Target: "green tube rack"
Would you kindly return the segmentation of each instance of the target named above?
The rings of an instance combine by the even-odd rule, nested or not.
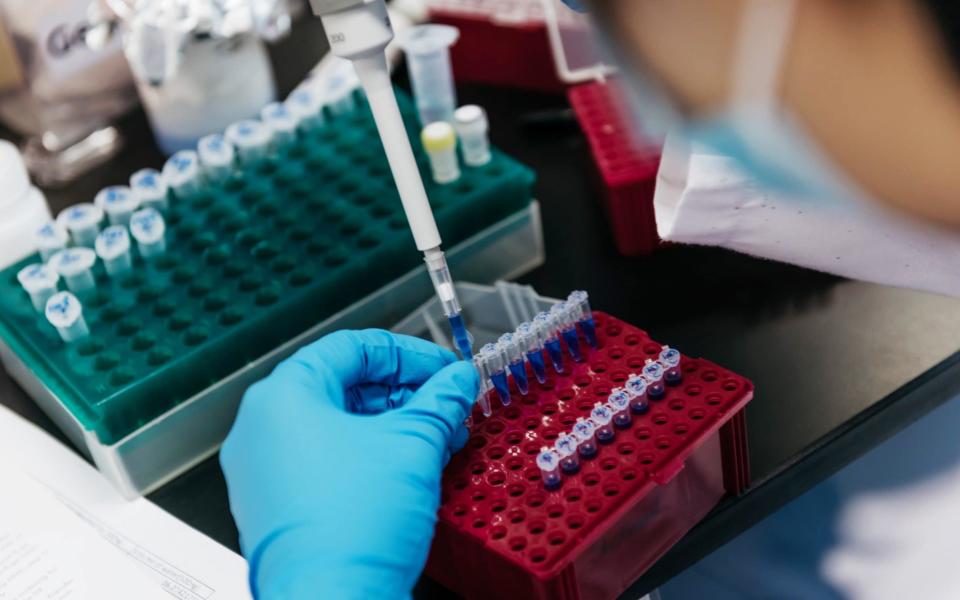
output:
[[[134,252],[134,269],[124,277],[110,279],[99,262],[95,267],[96,289],[80,297],[91,336],[66,346],[51,325],[34,308],[15,278],[19,268],[39,260],[35,255],[0,272],[0,342],[100,444],[109,445],[321,321],[418,267],[423,259],[415,247],[369,109],[359,94],[356,109],[350,114],[333,117],[273,151],[269,157],[243,167],[221,183],[205,183],[197,193],[171,198],[167,214],[167,253],[148,262]],[[413,136],[411,140],[446,249],[532,205],[533,172],[499,151],[481,168],[464,167],[461,179],[446,185],[433,184],[426,156]],[[408,132],[420,131],[410,99],[397,92]]]

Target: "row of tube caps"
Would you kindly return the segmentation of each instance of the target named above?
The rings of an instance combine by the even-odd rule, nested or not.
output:
[[[553,368],[559,374],[565,373],[565,360],[561,338],[574,361],[583,362],[586,356],[581,346],[577,327],[591,348],[598,348],[596,330],[586,291],[575,291],[570,293],[567,300],[558,302],[547,311],[537,314],[532,321],[521,323],[515,331],[503,334],[497,342],[484,345],[473,357],[474,365],[480,375],[481,383],[478,402],[484,415],[489,417],[493,412],[487,395],[490,390],[495,389],[502,404],[507,407],[511,401],[511,394],[506,370],[511,373],[521,395],[527,395],[529,387],[525,360],[529,363],[534,374],[541,384],[546,381],[547,375],[544,352],[548,355]]]
[[[561,485],[563,474],[572,475],[580,471],[580,459],[591,459],[598,454],[598,445],[609,444],[615,440],[617,430],[631,427],[633,415],[643,415],[649,411],[649,401],[661,400],[666,393],[665,385],[677,385],[682,382],[681,354],[675,349],[663,345],[656,361],[648,358],[640,374],[630,374],[623,387],[612,390],[605,402],[596,402],[588,418],[578,418],[571,431],[558,436],[553,447],[543,447],[536,459],[544,487],[549,490],[557,489]]]

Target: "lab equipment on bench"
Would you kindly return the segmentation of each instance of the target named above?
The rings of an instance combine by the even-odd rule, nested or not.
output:
[[[488,132],[489,126],[486,114],[482,107],[475,105],[466,105],[458,108],[454,113],[454,125],[460,141],[460,147],[464,163],[470,166],[481,166],[489,162],[491,157],[489,147]]]
[[[146,168],[137,171],[130,176],[129,185],[138,202],[139,206],[143,208],[153,208],[160,211],[166,210],[168,206],[168,185],[161,173],[155,169]]]
[[[36,263],[25,266],[17,272],[17,280],[30,297],[32,303],[37,312],[44,312],[47,300],[57,292],[57,286],[59,279],[59,275],[53,268],[41,263]]]
[[[663,347],[638,328],[603,312],[592,312],[598,347],[591,346],[580,329],[584,363],[571,363],[564,374],[550,372],[545,386],[531,379],[529,395],[503,407],[492,387],[488,392],[491,413],[488,417],[475,408],[470,436],[463,450],[453,456],[444,471],[437,527],[425,574],[464,598],[584,599],[617,597],[718,504],[726,494],[739,494],[750,481],[744,410],[754,393],[751,382],[705,359],[682,357],[683,384],[668,387],[662,400],[651,405],[648,415],[633,415],[629,426],[615,429],[613,441],[600,444],[598,427],[591,417],[597,403],[649,358],[657,358]],[[461,283],[457,285],[464,313],[480,343],[496,340],[499,331],[510,331],[558,301],[538,296],[527,287],[507,284],[494,288]],[[444,342],[435,325],[442,322],[432,302],[396,326],[396,332],[425,335]],[[580,442],[571,435],[579,421],[594,424],[595,453],[591,459],[579,453]],[[545,447],[560,455],[560,481],[537,461]]]
[[[51,257],[49,264],[61,277],[70,291],[79,294],[93,290],[97,285],[92,270],[97,258],[95,251],[87,247],[73,247],[59,251]]]
[[[292,142],[274,144],[265,158],[209,162],[210,153],[183,151],[160,176],[168,186],[166,211],[143,207],[131,216],[132,270],[116,277],[106,277],[104,260],[92,265],[96,288],[78,296],[91,335],[66,347],[14,277],[20,268],[41,261],[37,254],[0,273],[0,356],[11,374],[125,495],[134,496],[152,489],[214,452],[230,427],[242,391],[297,348],[336,328],[380,327],[395,321],[430,297],[431,279],[410,241],[407,222],[365,98],[357,92],[354,111],[310,127],[302,121]],[[444,187],[425,179],[438,226],[448,243],[450,267],[482,281],[518,276],[542,262],[543,253],[537,204],[531,200],[533,172],[493,148],[490,164],[463,169],[460,183]],[[413,102],[399,94],[400,113],[412,132],[417,132]],[[176,163],[183,156],[190,176],[181,181]],[[413,137],[417,160],[425,165],[427,156]],[[226,150],[234,147],[221,138]]]
[[[116,277],[126,273],[132,268],[132,259],[130,238],[125,225],[113,225],[106,228],[99,234],[95,243],[95,251],[100,258],[108,275],[112,277]]]
[[[436,183],[445,184],[458,180],[461,175],[457,155],[457,140],[455,131],[452,125],[445,121],[430,122],[421,132],[421,142],[429,158],[433,179]]]
[[[54,326],[64,342],[69,343],[74,342],[89,335],[89,329],[83,317],[81,303],[72,293],[64,291],[56,293],[47,300],[45,308],[46,318],[50,324]]]
[[[457,41],[459,34],[457,29],[448,25],[425,24],[412,27],[401,33],[397,41],[405,54],[416,104],[421,123],[425,125],[440,121],[453,124],[456,105],[456,95],[450,58],[450,47]]]
[[[34,235],[34,245],[39,253],[42,260],[45,262],[54,254],[58,251],[64,249],[69,241],[69,235],[64,227],[55,221],[50,220],[46,222],[35,230]]]
[[[97,193],[94,202],[106,215],[111,225],[127,225],[133,212],[139,207],[139,198],[126,186],[110,186]]]
[[[71,238],[75,244],[92,247],[100,230],[100,225],[104,217],[103,209],[92,203],[78,203],[64,209],[57,215],[57,222],[69,232]]]

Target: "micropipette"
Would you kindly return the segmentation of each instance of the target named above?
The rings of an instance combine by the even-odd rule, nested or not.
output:
[[[335,55],[352,61],[372,111],[416,246],[424,255],[425,263],[445,315],[450,322],[455,343],[463,358],[468,359],[472,356],[472,339],[467,330],[461,314],[461,308],[441,246],[441,240],[395,97],[384,50],[394,35],[383,0],[310,0],[313,12],[320,16],[332,51]]]
[[[508,367],[522,396],[528,394],[528,380],[525,365],[518,338],[515,334],[508,332],[500,336],[498,340],[498,346],[506,357]]]

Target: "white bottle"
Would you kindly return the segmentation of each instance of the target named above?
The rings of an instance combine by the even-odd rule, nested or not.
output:
[[[35,234],[40,227],[51,220],[51,215],[44,196],[40,190],[31,184],[20,153],[12,143],[0,139],[0,268],[4,268],[36,251]]]

